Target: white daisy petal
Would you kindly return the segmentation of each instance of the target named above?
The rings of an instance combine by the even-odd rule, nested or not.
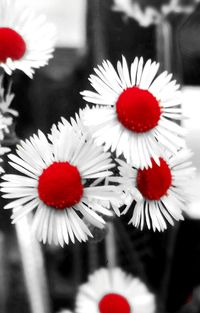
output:
[[[31,196],[23,197],[8,203],[8,204],[4,206],[4,209],[15,209],[13,208],[21,206],[28,202],[34,198],[34,195]]]
[[[160,64],[155,62],[151,63],[151,60],[148,60],[145,65],[143,70],[142,77],[140,82],[140,86],[138,86],[142,89],[148,89],[152,82],[154,78],[158,71],[159,65]]]
[[[69,217],[73,226],[74,232],[76,237],[80,242],[83,241],[85,242],[88,238],[85,232],[86,228],[83,229],[82,226],[85,225],[87,227],[78,216],[73,210],[69,210]]]
[[[142,57],[139,59],[139,61],[137,71],[136,86],[139,86],[140,84],[141,79],[142,75],[143,65],[144,61]]]
[[[43,232],[47,231],[46,230],[46,225],[44,224],[48,222],[48,216],[49,218],[48,213],[50,216],[50,210],[46,210],[45,207],[40,207],[41,213],[39,217],[40,217],[38,221],[38,225],[36,233],[36,237],[37,237],[39,241],[44,241],[42,240],[47,239],[45,238],[43,239]],[[47,234],[45,234],[45,237],[46,237]]]
[[[11,154],[7,156],[9,157],[9,159],[11,160],[15,163],[21,166],[27,170],[31,172],[36,175],[40,174],[40,171],[34,168],[27,163],[23,161],[23,160],[16,156],[12,154]]]
[[[105,222],[100,216],[90,209],[83,203],[79,203],[81,204],[77,204],[77,206],[76,206],[78,209],[82,214],[90,223],[99,228],[103,228],[105,223]]]
[[[42,222],[44,221],[41,218],[44,213],[45,208],[40,204],[39,204],[37,209],[33,217],[33,221],[31,227],[36,236],[37,239],[38,237],[38,240],[42,240],[41,239],[39,235],[41,221]]]
[[[69,212],[65,210],[64,212],[66,227],[68,231],[69,236],[73,244],[74,242],[75,244],[75,239],[73,230],[71,224],[69,220]]]
[[[13,223],[15,223],[25,215],[30,212],[37,207],[39,201],[37,200],[39,199],[34,199],[32,200],[24,205],[24,206],[17,210],[16,212],[14,211],[12,216],[10,217],[13,219]]]
[[[117,69],[120,80],[120,84],[121,84],[123,89],[126,89],[128,87],[126,81],[124,77],[122,64],[119,60],[117,63]]]
[[[45,244],[47,242],[48,236],[48,230],[49,222],[51,214],[51,210],[47,209],[49,208],[43,207],[46,212],[46,215],[44,219],[44,223],[43,223],[41,231],[42,231],[42,236],[41,241]]]
[[[66,244],[69,244],[69,239],[68,228],[66,227],[65,214],[61,220],[61,225],[60,225],[62,229],[63,237],[64,240]]]
[[[81,231],[83,238],[87,239],[87,236],[93,237],[93,236],[89,229],[85,223],[83,221],[77,214],[73,209],[71,212],[71,214],[74,218],[75,220],[76,218],[76,223],[78,223],[81,229]],[[96,207],[95,205],[95,210],[97,211]],[[98,208],[98,205],[97,206]]]
[[[126,85],[127,87],[131,87],[130,75],[129,74],[127,62],[124,56],[122,58],[122,67],[124,79],[126,81]]]
[[[136,84],[136,78],[138,63],[138,58],[136,57],[131,65],[131,78],[132,86],[135,86]]]

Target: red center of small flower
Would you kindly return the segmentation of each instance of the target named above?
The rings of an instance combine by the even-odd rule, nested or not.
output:
[[[11,58],[13,60],[18,60],[22,58],[26,51],[26,44],[23,38],[14,30],[10,28],[8,28],[0,27],[0,62],[5,62],[7,58]]]
[[[157,165],[153,159],[152,160],[152,168],[145,169],[141,170],[141,169],[138,170],[137,179],[137,186],[139,190],[144,197],[149,200],[159,200],[162,196],[166,195],[168,190],[172,183],[172,175],[170,170],[166,162],[161,158],[160,159],[160,166]]]
[[[58,209],[62,209],[71,207],[79,202],[83,194],[83,187],[80,174],[76,166],[74,166],[67,162],[55,162],[43,171],[39,178],[38,187],[38,191],[39,197],[46,205],[51,206]]]
[[[102,313],[131,313],[131,308],[126,298],[121,295],[113,293],[108,293],[110,294],[106,294],[100,301],[98,307],[99,305],[99,312]]]
[[[161,111],[158,100],[147,90],[144,90],[137,87],[131,87],[123,91],[119,97],[116,103],[116,108],[118,119],[122,124],[125,127],[132,131],[140,133],[148,131],[157,126],[159,120],[161,115]]]

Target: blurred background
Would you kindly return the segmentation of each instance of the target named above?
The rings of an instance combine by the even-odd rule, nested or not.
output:
[[[33,81],[20,72],[16,72],[13,77],[15,98],[12,106],[20,113],[15,125],[17,136],[22,139],[27,138],[39,129],[47,133],[52,124],[59,122],[61,115],[68,119],[86,105],[78,92],[89,88],[88,76],[96,65],[101,63],[103,59],[108,58],[115,64],[124,55],[130,64],[136,56],[142,56],[146,59],[150,58],[161,62],[161,70],[166,69],[173,72],[174,76],[183,87],[183,110],[190,118],[184,122],[188,130],[187,143],[194,153],[193,161],[197,169],[197,177],[191,184],[194,196],[193,202],[188,209],[186,220],[169,229],[164,233],[142,232],[127,224],[129,217],[115,219],[109,222],[104,232],[96,231],[94,240],[84,244],[69,245],[64,248],[40,245],[29,235],[28,220],[16,228],[10,224],[9,212],[1,210],[0,227],[0,313],[54,313],[63,308],[73,309],[76,290],[80,283],[86,280],[88,274],[101,266],[116,265],[144,280],[157,297],[158,313],[171,312],[200,312],[200,158],[200,122],[200,5],[198,1],[142,0],[41,0],[30,1],[25,0],[17,0],[20,6],[26,4],[47,15],[48,20],[56,24],[58,38],[54,57],[48,66],[37,71]]]

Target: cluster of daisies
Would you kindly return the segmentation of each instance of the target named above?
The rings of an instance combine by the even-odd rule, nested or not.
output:
[[[158,74],[159,64],[150,60],[145,63],[143,58],[135,58],[129,69],[126,59],[122,56],[122,62],[118,61],[116,70],[109,61],[103,61],[102,65],[94,69],[95,74],[91,75],[89,79],[94,90],[82,92],[83,98],[94,106],[90,108],[88,105],[82,114],[83,124],[98,146],[103,146],[105,151],[111,151],[114,155],[118,170],[118,175],[114,175],[108,180],[119,184],[123,190],[123,203],[125,207],[120,214],[124,214],[131,210],[132,216],[130,223],[142,230],[145,225],[150,229],[162,231],[167,228],[167,223],[174,224],[174,220],[181,220],[191,197],[188,191],[187,187],[194,174],[194,169],[191,164],[191,153],[185,145],[185,130],[181,127],[180,122],[184,118],[181,107],[181,93],[177,84],[172,78],[172,74],[165,72]]]
[[[195,172],[190,162],[191,153],[185,146],[185,131],[180,125],[180,121],[184,118],[182,114],[179,85],[172,79],[172,75],[165,72],[158,74],[159,64],[150,60],[145,63],[143,59],[136,57],[129,68],[126,59],[122,56],[122,61],[118,61],[116,69],[109,61],[103,61],[89,78],[93,91],[88,90],[81,93],[85,101],[92,104],[87,106],[68,121],[63,118],[57,125],[53,125],[48,135],[40,131],[17,145],[15,154],[9,154],[9,163],[16,172],[2,176],[1,189],[4,198],[9,200],[4,209],[12,209],[12,223],[16,222],[29,213],[32,217],[33,229],[39,241],[62,246],[76,240],[82,242],[93,236],[91,229],[95,227],[102,229],[105,225],[107,217],[132,212],[130,223],[136,227],[164,231],[169,223],[173,225],[175,220],[182,220],[190,197],[187,191],[187,185]],[[52,56],[55,34],[53,26],[46,23],[44,17],[36,17],[28,8],[21,12],[14,1],[13,10],[9,10],[10,0],[1,1],[0,36],[0,65],[8,75],[17,68],[23,71],[31,78],[35,68],[46,65]],[[2,90],[0,94],[2,115],[5,122],[1,132],[5,131],[11,120],[2,113],[17,114],[8,107],[13,97],[9,92],[6,96]]]
[[[130,210],[132,216],[129,223],[141,229],[146,228],[164,232],[168,224],[174,225],[174,221],[182,220],[190,198],[187,187],[195,172],[190,160],[192,154],[185,145],[185,131],[180,124],[183,119],[179,86],[168,72],[159,73],[159,64],[150,60],[145,63],[143,59],[136,57],[129,68],[126,59],[122,56],[122,61],[118,61],[116,69],[108,60],[97,66],[89,79],[93,90],[88,90],[81,93],[88,105],[68,121],[62,117],[58,125],[54,124],[47,135],[40,131],[16,145],[16,152],[8,155],[10,165],[15,172],[2,175],[1,188],[2,196],[9,200],[4,209],[12,209],[12,222],[16,223],[26,215],[30,215],[35,235],[40,242],[63,246],[77,240],[84,243],[93,235],[93,228],[104,229],[107,218],[117,215],[125,214]],[[22,71],[32,79],[34,70],[47,64],[53,53],[55,41],[55,31],[53,26],[47,23],[44,16],[36,16],[29,8],[21,9],[14,0],[0,0],[0,67],[10,76],[15,69]],[[79,288],[76,300],[76,313],[92,312],[97,313],[138,313],[155,313],[155,298],[142,281],[125,273],[119,268],[101,269],[92,274],[87,282]],[[12,123],[13,116],[17,116],[17,112],[9,108],[14,96],[10,90],[10,85],[5,91],[2,76],[0,80],[0,156],[9,150],[2,145]]]
[[[156,309],[156,304],[155,297],[149,290],[145,284],[138,278],[126,273],[119,268],[108,269],[102,268],[90,275],[87,282],[80,286],[76,296],[75,305],[75,313],[82,313],[90,312],[99,313],[147,313],[145,312],[155,313]],[[72,313],[68,310],[63,310],[58,313]]]

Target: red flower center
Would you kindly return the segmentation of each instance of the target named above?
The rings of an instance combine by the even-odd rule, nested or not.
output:
[[[26,44],[22,37],[17,32],[12,29],[8,28],[0,27],[0,62],[5,62],[7,58],[11,58],[13,60],[18,60],[22,58],[26,51]]]
[[[55,162],[48,167],[49,168],[44,169],[42,173],[39,178],[38,187],[38,191],[39,197],[46,205],[51,206],[58,209],[62,209],[71,207],[79,202],[83,194],[83,187],[80,174],[76,166],[74,166],[67,162]]]
[[[102,313],[129,313],[131,312],[131,308],[126,298],[118,294],[112,293],[108,293],[110,294],[106,294],[100,301],[98,307],[99,305],[99,312]]]
[[[116,103],[116,108],[118,119],[122,124],[125,127],[132,131],[139,133],[149,131],[157,125],[161,115],[161,111],[159,103],[156,99],[148,90],[144,90],[137,87],[131,87],[123,91],[119,97]]]
[[[144,197],[149,200],[159,200],[162,196],[166,195],[168,190],[172,183],[172,175],[170,170],[166,162],[161,158],[160,159],[160,166],[157,165],[153,159],[152,160],[152,168],[145,169],[141,170],[141,169],[138,170],[137,181],[137,186],[139,190]]]

